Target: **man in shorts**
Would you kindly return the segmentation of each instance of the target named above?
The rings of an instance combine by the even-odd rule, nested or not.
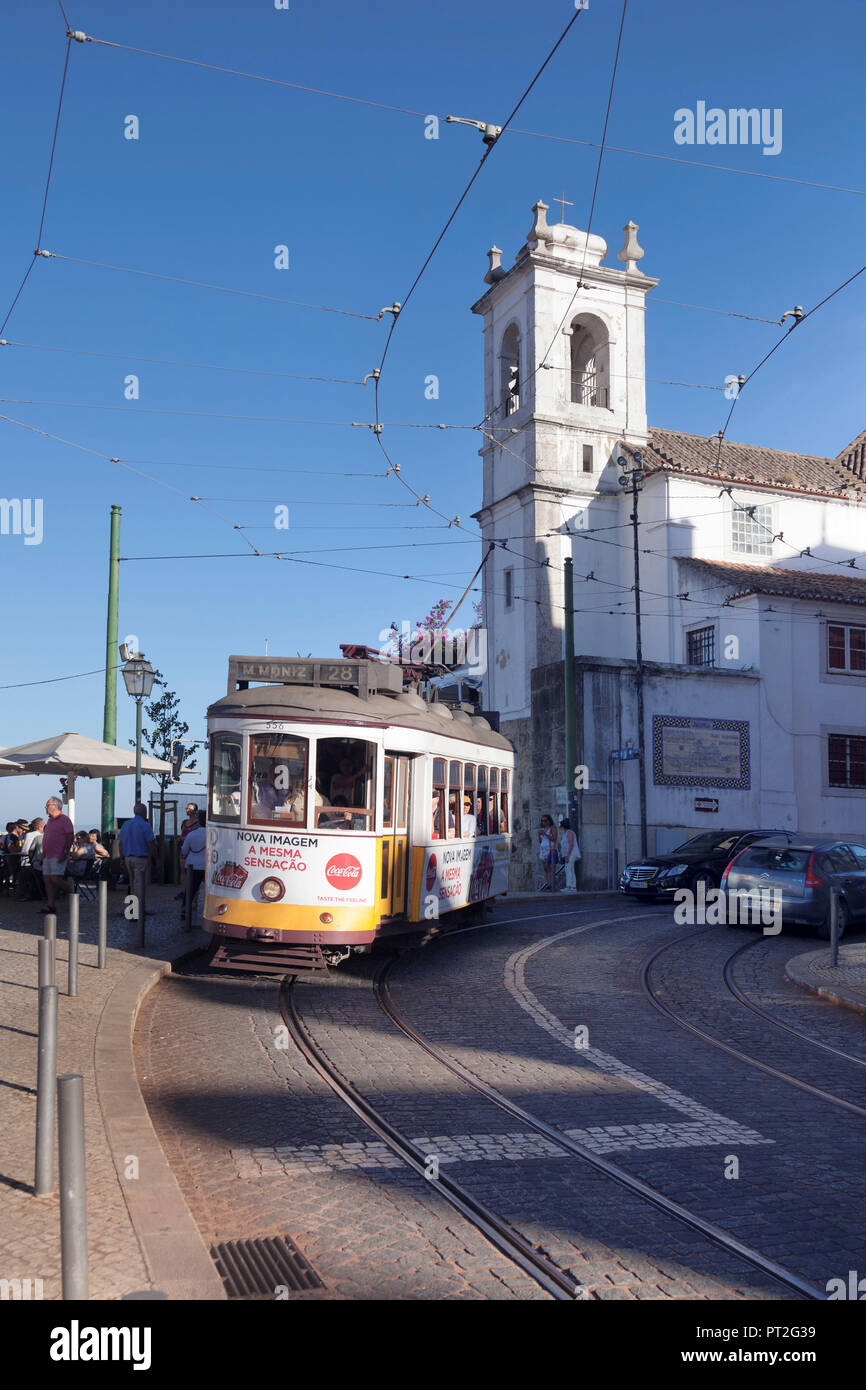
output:
[[[43,831],[42,852],[43,857],[42,868],[47,902],[41,913],[56,913],[56,897],[58,889],[62,887],[70,850],[74,837],[74,827],[69,817],[65,815],[59,798],[53,797],[46,802],[45,810],[48,818]]]

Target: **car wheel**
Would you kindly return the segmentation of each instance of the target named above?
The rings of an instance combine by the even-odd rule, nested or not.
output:
[[[717,887],[717,883],[711,874],[704,872],[696,874],[690,881],[689,888],[696,896],[699,890],[699,885],[703,882],[705,894]]]
[[[847,903],[840,898],[838,905],[838,940],[842,938],[850,922],[850,913]],[[826,941],[830,941],[830,914],[828,909],[826,917],[817,927],[817,934],[819,938]]]

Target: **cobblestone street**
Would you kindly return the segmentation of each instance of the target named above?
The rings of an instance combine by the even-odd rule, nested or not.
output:
[[[607,900],[501,904],[486,927],[403,954],[390,971],[392,999],[412,1028],[511,1102],[817,1289],[863,1264],[862,1116],[866,1095],[861,1016],[808,994],[785,977],[785,962],[815,942],[713,928],[677,929],[667,909]],[[548,1299],[549,1293],[494,1246],[338,1098],[287,1038],[276,980],[211,975],[195,960],[154,987],[139,1013],[135,1044],[139,1079],[160,1142],[206,1244],[284,1234],[294,1240],[322,1280],[323,1291],[291,1296],[360,1299]],[[325,980],[299,982],[294,995],[304,1026],[338,1073],[426,1155],[431,1171],[447,1173],[574,1279],[589,1299],[790,1299],[798,1293],[543,1135],[507,1114],[402,1033],[377,1003],[372,981],[388,953],[348,961]],[[724,1051],[655,1012],[637,983],[642,961],[669,944],[648,970],[650,989],[667,1010],[760,1062],[850,1103],[848,1111]],[[755,1004],[825,1045],[822,1049],[749,1011],[726,988],[722,969],[734,950],[746,945],[732,967],[734,983]]]

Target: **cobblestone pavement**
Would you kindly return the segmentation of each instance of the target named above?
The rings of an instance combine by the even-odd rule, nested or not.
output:
[[[567,908],[558,903],[506,905],[496,915],[506,922],[405,955],[391,974],[394,999],[417,1028],[515,1101],[820,1286],[839,1269],[858,1268],[855,1209],[863,1191],[852,1186],[839,1200],[828,1184],[837,1174],[836,1158],[823,1154],[827,1118],[808,1097],[808,1124],[801,1125],[799,1100],[657,1018],[636,990],[636,966],[655,945],[681,934],[664,908],[646,911],[608,900]],[[275,980],[207,976],[193,969],[162,982],[144,1004],[136,1037],[140,1080],[161,1142],[207,1243],[285,1233],[296,1241],[326,1284],[326,1297],[545,1299],[546,1294],[449,1209],[428,1184],[394,1157],[307,1066],[283,1033]],[[298,984],[296,999],[306,1025],[330,1059],[391,1121],[601,1299],[771,1299],[793,1296],[770,1279],[519,1125],[405,1038],[379,1010],[370,985],[377,961],[355,959],[323,981]],[[723,990],[717,958],[674,956],[703,1001]],[[730,954],[729,938],[707,930],[707,944]],[[546,944],[547,937],[601,920],[604,924]],[[511,991],[522,954],[524,1001]],[[575,1027],[589,1028],[589,1047],[575,1049]],[[723,1176],[731,1154],[741,1163],[736,1182]]]
[[[84,1078],[90,1296],[95,1299],[115,1298],[148,1285],[145,1267],[107,1142],[94,1078],[93,1049],[95,1027],[108,998],[125,971],[139,964],[143,956],[158,959],[178,953],[179,924],[172,889],[151,888],[152,915],[147,916],[147,949],[138,948],[138,926],[123,918],[121,894],[109,895],[107,969],[96,969],[96,903],[82,901],[80,909],[80,949],[77,997],[66,995],[68,954],[65,904],[60,906],[55,976],[58,984],[58,1074],[79,1072]],[[44,918],[37,914],[37,903],[0,900],[0,993],[2,997],[0,1084],[0,1127],[3,1139],[0,1167],[0,1278],[41,1279],[44,1299],[60,1299],[59,1201],[57,1195],[38,1198],[33,1194],[37,1055],[37,942],[44,929]]]
[[[281,1160],[315,1142],[320,1153],[363,1152],[371,1131],[344,1106],[293,1049],[284,1048],[275,981],[188,973],[167,978],[151,993],[140,1014],[136,1037],[140,1083],[162,1145],[206,1242],[289,1234],[314,1266],[331,1297],[361,1299],[547,1299],[537,1284],[496,1251],[414,1172],[401,1164],[395,1169],[374,1150],[375,1166],[303,1162],[303,1170]],[[353,976],[334,975],[337,993],[369,987]],[[324,987],[299,986],[304,1008],[307,992],[329,991],[331,980]]]
[[[724,1054],[657,1015],[641,997],[634,977],[640,961],[659,945],[683,935],[662,913],[550,943],[527,963],[526,980],[534,995],[571,1035],[578,1024],[588,1028],[590,1043],[671,1088],[681,1088],[712,1110],[719,1111],[771,1141],[744,1151],[738,1142],[719,1149],[690,1147],[664,1153],[637,1149],[619,1160],[626,1168],[823,1289],[828,1280],[864,1266],[864,1177],[862,1159],[863,1122]],[[658,959],[652,968],[652,986],[670,1009],[755,1057],[863,1105],[864,1070],[810,1046],[749,1012],[729,994],[722,980],[723,963],[748,934],[701,927]],[[804,996],[777,978],[786,955],[802,949],[798,940],[789,937],[759,942],[751,969],[759,972],[761,958],[769,958],[773,968],[761,1002],[766,1008],[797,1007],[796,1025],[838,1040],[844,1031],[849,1041],[858,1025],[831,1005]],[[526,1107],[559,1124],[570,1121],[573,1109],[551,1094],[525,1098]],[[498,1086],[509,1076],[519,1085],[509,1057],[494,1058],[482,1074]],[[739,1178],[725,1179],[727,1155],[739,1158]],[[598,1119],[605,1119],[609,1104],[589,1102]],[[415,1018],[407,997],[416,984],[406,973],[406,1013]],[[426,989],[426,1010],[435,1017],[435,994]],[[507,967],[500,951],[490,970]]]

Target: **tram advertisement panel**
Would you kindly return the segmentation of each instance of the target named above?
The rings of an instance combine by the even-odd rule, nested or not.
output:
[[[242,829],[211,824],[207,827],[208,847],[206,874],[207,893],[224,898],[256,902],[367,906],[373,905],[376,886],[376,837],[355,834],[343,836]]]
[[[509,841],[497,838],[478,843],[446,845],[441,843],[425,851],[425,855],[422,895],[437,894],[440,912],[448,911],[508,890]]]

